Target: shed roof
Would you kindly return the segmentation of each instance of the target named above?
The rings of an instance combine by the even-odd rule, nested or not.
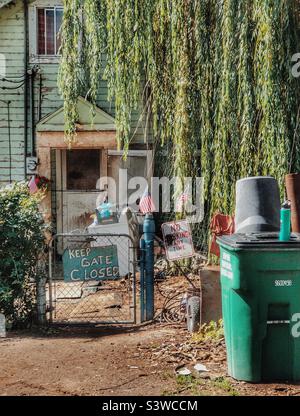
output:
[[[12,0],[0,0],[0,8],[1,8],[8,4],[12,2]]]
[[[77,103],[78,119],[78,128],[83,131],[116,131],[115,119],[111,116],[98,107],[94,108],[95,114],[94,113],[93,125],[91,115],[92,107],[91,103],[86,100],[82,97],[78,97]],[[37,125],[37,131],[53,131],[57,132],[60,131],[64,131],[65,125],[64,108],[62,107],[57,110],[49,114],[42,119]]]

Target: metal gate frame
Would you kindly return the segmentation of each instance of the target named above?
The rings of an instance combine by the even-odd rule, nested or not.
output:
[[[137,267],[138,263],[137,258],[137,251],[138,247],[135,246],[133,238],[129,235],[125,234],[112,234],[90,233],[61,233],[53,235],[48,244],[49,253],[48,276],[49,300],[49,324],[57,326],[68,326],[72,325],[77,326],[87,326],[125,324],[137,324],[137,292],[136,285]],[[59,237],[64,238],[72,237],[77,238],[81,238],[85,237],[91,239],[104,237],[105,238],[115,238],[126,237],[131,244],[130,248],[133,254],[133,260],[127,263],[132,265],[132,270],[133,274],[132,279],[132,292],[133,302],[128,306],[133,312],[133,320],[115,321],[104,321],[82,322],[77,321],[71,322],[56,322],[53,318],[54,305],[53,296],[53,263],[54,243]]]

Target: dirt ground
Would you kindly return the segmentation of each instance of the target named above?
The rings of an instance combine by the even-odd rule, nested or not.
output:
[[[51,330],[46,332],[31,333],[27,332],[9,333],[7,338],[0,341],[0,396],[13,395],[106,395],[110,396],[125,395],[275,395],[300,395],[300,385],[276,384],[253,384],[238,382],[226,376],[226,357],[223,339],[200,342],[192,339],[183,326],[157,324],[128,328],[108,328]],[[195,363],[205,364],[210,372],[196,374],[193,368]],[[184,365],[193,372],[187,376],[177,376],[178,368]]]

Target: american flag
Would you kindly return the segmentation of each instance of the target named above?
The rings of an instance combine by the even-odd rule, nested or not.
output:
[[[185,205],[189,198],[189,197],[187,193],[182,193],[179,197],[177,201],[176,207],[177,209],[177,211],[181,211]]]
[[[154,212],[156,209],[150,193],[147,189],[141,198],[139,205],[139,209],[142,214],[145,214]]]
[[[37,192],[38,190],[38,186],[37,188],[35,176],[31,176],[33,177],[31,178],[28,185],[30,193],[33,194]]]

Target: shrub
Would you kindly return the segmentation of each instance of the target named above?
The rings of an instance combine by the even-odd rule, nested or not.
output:
[[[194,334],[193,335],[193,339],[198,342],[202,341],[213,340],[219,340],[223,338],[224,336],[224,330],[223,321],[221,318],[218,322],[213,321],[209,322],[211,323],[206,323],[202,325],[199,332]]]
[[[45,238],[44,236],[45,226],[42,215],[39,209],[38,205],[41,199],[41,194],[39,193],[32,195],[30,194],[26,183],[16,183],[16,184],[0,189],[0,312],[4,314],[9,324],[15,327],[26,327],[32,322],[35,306],[35,286],[33,283],[37,280],[38,267],[38,263],[45,246]]]

